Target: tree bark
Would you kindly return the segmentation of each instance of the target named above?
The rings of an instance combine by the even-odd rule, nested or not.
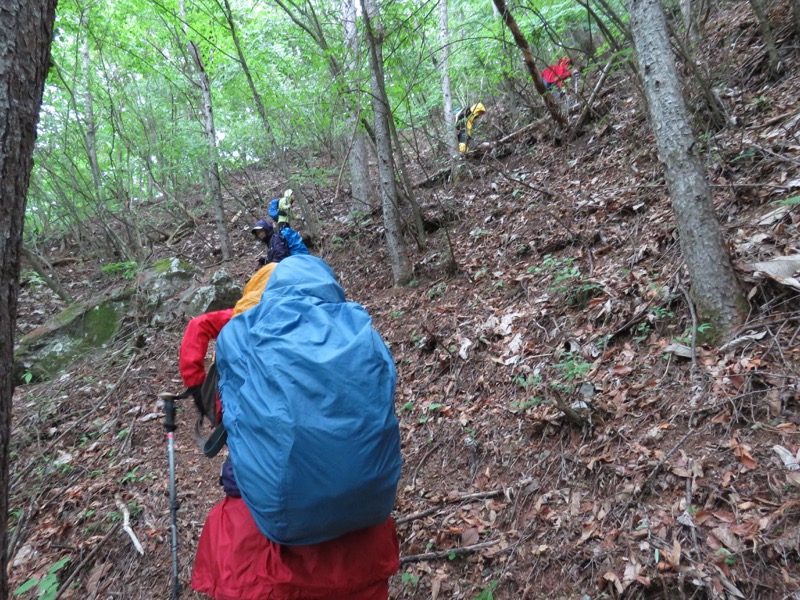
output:
[[[189,52],[194,62],[199,79],[199,84],[202,94],[202,108],[204,127],[208,148],[208,163],[206,172],[207,188],[208,195],[215,212],[215,220],[223,258],[228,261],[232,256],[225,219],[225,214],[223,202],[219,166],[219,162],[210,83],[202,58],[196,45],[190,40],[188,44]]]
[[[0,244],[3,248],[0,252],[0,566],[0,598],[10,598],[8,583],[8,550],[9,466],[8,461],[12,400],[15,384],[13,353],[19,282],[20,255],[27,193],[33,161],[32,156],[36,138],[36,126],[50,60],[50,44],[52,37],[56,0],[5,0],[0,8],[0,36],[4,50],[0,55]]]
[[[660,156],[666,167],[666,176],[684,257],[692,283],[692,294],[699,318],[714,326],[708,341],[716,341],[730,335],[746,316],[748,306],[737,282],[714,209],[713,202],[703,166],[698,156],[693,152],[694,138],[689,122],[689,115],[681,91],[676,65],[671,53],[665,18],[659,0],[629,0],[632,32],[635,44],[639,67],[644,83],[651,123],[655,134]]]
[[[412,273],[401,231],[399,211],[396,201],[397,193],[393,164],[389,120],[391,116],[383,79],[383,70],[379,60],[378,45],[381,41],[377,12],[373,2],[369,0],[364,13],[365,27],[370,64],[375,137],[378,159],[378,165],[385,232],[394,285],[401,286],[411,281]],[[373,32],[372,22],[374,17],[378,31]]]
[[[458,148],[458,143],[453,116],[451,83],[449,73],[449,34],[448,11],[448,0],[440,0],[439,31],[439,38],[442,48],[441,62],[440,66],[441,72],[441,83],[444,108],[444,126],[446,146],[452,171],[455,175],[461,158]]]
[[[504,0],[493,0],[505,23],[513,35],[515,42],[522,52],[524,61],[534,83],[535,88],[544,99],[545,104],[548,110],[555,121],[564,127],[568,124],[550,93],[547,92],[539,70],[536,64],[527,41],[507,7]]]
[[[768,19],[760,0],[748,0],[758,21],[767,49],[769,60],[769,70],[772,75],[778,75],[780,72],[780,59],[778,53],[774,35]]]
[[[366,141],[366,135],[359,123],[359,114],[351,108],[347,119],[348,129],[355,131],[354,138],[348,161],[350,170],[351,196],[355,202],[368,207],[376,207],[378,199],[369,180],[369,151]],[[358,64],[359,48],[356,23],[357,15],[356,0],[343,0],[343,22],[345,43],[349,52],[345,70],[351,77],[358,73]]]

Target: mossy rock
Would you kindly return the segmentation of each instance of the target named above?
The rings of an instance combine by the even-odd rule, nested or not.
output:
[[[37,381],[49,380],[57,376],[72,365],[103,350],[111,343],[121,327],[122,320],[130,308],[130,294],[124,294],[97,302],[76,302],[43,325],[22,338],[14,355],[17,376],[21,380],[29,379]]]

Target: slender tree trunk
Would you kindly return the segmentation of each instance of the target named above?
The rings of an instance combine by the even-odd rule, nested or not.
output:
[[[94,104],[91,89],[91,66],[89,53],[88,30],[81,46],[81,55],[85,88],[83,96],[85,129],[85,143],[94,187],[98,198],[101,196],[101,191],[102,183],[96,145],[96,125],[94,115]]]
[[[22,255],[29,261],[33,269],[42,279],[48,287],[67,303],[71,304],[73,300],[56,279],[50,276],[48,269],[43,260],[34,252],[22,246],[20,250]]]
[[[540,72],[536,64],[526,39],[523,35],[512,15],[507,8],[504,0],[493,0],[505,23],[511,32],[517,45],[522,52],[524,61],[534,83],[535,88],[544,99],[545,104],[554,120],[561,125],[565,127],[567,122],[550,93],[548,93],[542,80]]]
[[[692,283],[692,296],[696,305],[699,319],[715,326],[711,338],[721,339],[730,335],[736,326],[742,323],[747,313],[747,302],[738,285],[716,216],[710,191],[701,161],[693,151],[694,139],[669,42],[666,23],[659,0],[629,0],[631,27],[648,102],[651,123],[655,134],[660,156],[666,167],[666,176],[684,257]]]
[[[442,48],[441,62],[440,66],[441,72],[441,81],[444,110],[444,126],[446,146],[449,156],[452,173],[456,174],[461,157],[458,147],[458,142],[455,129],[452,104],[452,96],[449,71],[449,35],[448,12],[448,0],[440,0],[439,29],[439,37]]]
[[[796,35],[800,37],[800,0],[790,0],[791,8],[792,13],[793,17],[794,26]]]
[[[767,49],[769,60],[769,70],[772,75],[777,75],[780,71],[780,59],[778,54],[777,47],[772,29],[762,4],[760,0],[748,0],[758,21]]]
[[[355,202],[371,207],[376,206],[378,199],[369,180],[369,151],[366,142],[366,135],[359,123],[359,114],[351,109],[347,119],[348,129],[355,131],[355,135],[349,157],[349,164],[351,187],[351,194]],[[357,17],[356,0],[344,0],[342,4],[344,20],[344,36],[346,45],[348,49],[348,59],[344,70],[352,77],[357,77],[359,49],[356,21]]]
[[[378,164],[385,231],[394,284],[399,287],[411,281],[412,273],[401,230],[399,211],[396,201],[397,195],[393,164],[389,120],[391,116],[383,79],[383,71],[379,61],[378,45],[382,42],[377,13],[372,0],[368,0],[364,16],[371,75],[375,138],[377,148]],[[374,15],[377,31],[373,32],[371,15]]]
[[[276,159],[279,170],[293,191],[293,198],[299,205],[306,222],[311,239],[315,240],[319,238],[320,232],[320,223],[317,215],[311,208],[301,188],[301,183],[294,175],[290,169],[285,150],[278,144],[269,120],[260,94],[257,89],[242,48],[237,29],[230,5],[229,0],[224,0],[223,10],[237,53],[238,59],[244,73],[272,151]]]
[[[196,69],[202,94],[202,109],[204,125],[208,148],[208,164],[206,172],[207,186],[207,193],[214,209],[218,235],[223,258],[228,261],[232,256],[225,219],[224,207],[222,197],[222,189],[219,168],[219,162],[210,83],[202,58],[197,47],[193,41],[188,41],[188,48]]]
[[[0,36],[4,50],[0,55],[0,377],[0,567],[0,598],[9,598],[8,572],[9,444],[13,392],[15,387],[13,352],[19,285],[20,251],[22,244],[24,218],[39,111],[50,60],[50,48],[56,4],[56,0],[5,0],[0,11]]]

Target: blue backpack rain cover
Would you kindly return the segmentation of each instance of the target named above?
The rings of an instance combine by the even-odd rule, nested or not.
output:
[[[394,505],[401,468],[399,428],[394,409],[396,374],[393,359],[363,307],[345,300],[344,293],[326,262],[310,255],[292,255],[277,265],[257,306],[233,318],[221,331],[216,346],[224,425],[234,471],[241,493],[261,532],[274,542],[290,545],[305,545],[327,541],[349,532],[385,522]]]

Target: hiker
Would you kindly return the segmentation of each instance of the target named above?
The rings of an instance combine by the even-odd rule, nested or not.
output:
[[[299,234],[287,225],[280,231],[276,231],[272,223],[265,219],[261,219],[252,227],[251,232],[254,236],[268,247],[268,251],[266,255],[259,257],[258,262],[259,266],[263,266],[269,263],[275,262],[279,262],[291,254],[309,254],[308,249]]]
[[[562,90],[565,82],[572,76],[570,69],[572,60],[568,57],[562,57],[557,63],[547,66],[542,72],[542,79],[548,92],[556,86],[558,91]]]
[[[459,150],[462,154],[467,152],[471,138],[474,121],[479,117],[486,112],[485,106],[479,102],[472,106],[463,108],[456,114],[455,121],[456,133],[459,145]]]
[[[229,436],[230,458],[223,464],[221,481],[226,497],[209,512],[200,538],[191,582],[192,588],[217,600],[340,600],[387,600],[389,577],[399,569],[399,547],[394,524],[385,506],[366,526],[339,531],[340,517],[325,522],[327,507],[339,503],[337,495],[326,496],[328,488],[349,477],[362,478],[365,471],[356,452],[347,454],[347,462],[326,446],[316,447],[318,438],[336,437],[348,428],[341,418],[351,419],[360,431],[384,420],[376,417],[374,405],[385,404],[387,436],[380,446],[388,448],[390,454],[376,453],[378,463],[399,461],[399,431],[394,414],[394,365],[388,352],[372,330],[364,310],[347,301],[330,268],[321,259],[300,254],[262,267],[247,283],[234,309],[213,312],[191,319],[181,346],[180,366],[186,387],[201,385],[208,342],[219,335],[216,348],[220,377],[220,402],[206,413],[221,411]],[[313,480],[286,456],[285,462],[270,463],[270,449],[287,436],[296,436],[303,426],[282,425],[286,416],[296,410],[301,421],[316,411],[309,405],[335,406],[337,396],[354,402],[351,415],[335,411],[336,422],[315,430],[311,437],[298,437],[291,443],[293,460],[312,469]],[[281,476],[306,483],[280,514],[288,522],[275,532],[257,509],[264,497],[291,495],[291,489],[279,481]],[[256,454],[258,463],[281,465],[267,474],[279,480],[268,489],[244,498],[239,480],[253,486],[250,453]],[[372,481],[364,501],[340,500],[353,511],[368,511],[373,496],[387,495]],[[387,362],[378,369],[368,355],[379,341]],[[358,343],[342,345],[341,332],[350,331],[354,322],[367,337],[343,338]],[[322,536],[305,521],[314,521],[318,514],[334,534]],[[239,439],[239,432],[250,426],[269,440]],[[357,434],[345,434],[369,455],[374,441],[359,439]],[[397,481],[388,481],[388,501],[393,504]],[[303,506],[316,497],[321,503],[312,508]],[[283,416],[276,420],[270,416],[270,406]],[[270,538],[285,535],[289,541],[283,544]],[[364,367],[360,370],[347,369],[346,362]],[[306,532],[315,539],[303,544]],[[341,381],[331,374],[345,373]]]
[[[289,227],[289,223],[291,215],[291,204],[293,196],[293,192],[291,189],[287,189],[282,197],[273,199],[270,203],[269,208],[269,216],[276,224],[280,232],[285,228]]]

